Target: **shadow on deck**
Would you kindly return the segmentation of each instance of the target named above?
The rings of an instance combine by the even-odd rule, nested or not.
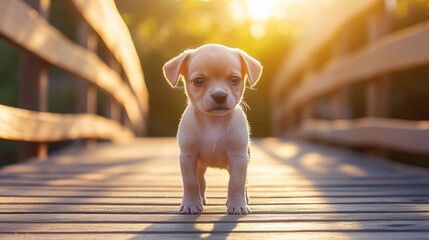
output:
[[[106,144],[88,150],[68,150],[40,162],[27,162],[2,169],[0,175],[0,236],[12,239],[56,239],[60,238],[99,239],[186,239],[192,238],[209,239],[285,239],[388,239],[423,239],[427,237],[429,226],[429,176],[426,171],[408,168],[384,161],[361,156],[347,151],[312,145],[294,140],[282,140],[271,138],[254,140],[252,151],[252,159],[249,171],[249,192],[252,214],[245,216],[226,215],[225,201],[228,178],[226,171],[212,170],[207,172],[208,196],[209,203],[201,215],[180,215],[177,210],[181,200],[181,179],[177,161],[178,152],[174,138],[155,139],[145,138],[126,145]]]

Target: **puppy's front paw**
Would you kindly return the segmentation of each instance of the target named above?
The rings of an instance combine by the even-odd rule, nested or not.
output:
[[[184,200],[181,205],[180,210],[181,213],[184,214],[198,214],[202,212],[203,210],[203,206],[201,202],[202,201],[196,201],[198,200],[192,201],[186,201]]]
[[[242,204],[227,204],[227,213],[230,214],[235,214],[239,215],[244,214],[249,214],[251,211],[248,205],[244,203]]]

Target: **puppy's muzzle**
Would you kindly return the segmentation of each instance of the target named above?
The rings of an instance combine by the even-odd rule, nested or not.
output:
[[[228,96],[228,94],[224,92],[220,91],[218,91],[211,94],[211,96],[216,103],[221,104],[225,103]]]

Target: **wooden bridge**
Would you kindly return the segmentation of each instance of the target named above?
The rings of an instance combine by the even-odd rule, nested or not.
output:
[[[207,173],[208,203],[201,215],[180,215],[177,210],[181,200],[181,179],[177,162],[178,150],[174,138],[145,138],[148,97],[139,61],[128,32],[115,7],[113,0],[69,0],[82,16],[77,42],[70,41],[47,21],[49,1],[2,0],[0,4],[0,35],[24,50],[20,95],[23,99],[21,108],[0,105],[0,139],[23,142],[22,157],[33,159],[0,169],[0,238],[7,239],[314,239],[427,239],[429,232],[429,171],[393,162],[386,159],[354,152],[337,146],[368,148],[371,153],[382,153],[389,150],[409,152],[427,156],[429,152],[429,121],[389,119],[389,84],[397,73],[429,66],[429,21],[395,32],[388,31],[389,14],[380,0],[338,1],[350,5],[338,14],[328,14],[322,25],[297,44],[274,81],[272,95],[272,114],[273,138],[254,139],[248,184],[252,215],[226,215],[225,201],[228,178],[226,171],[211,170]],[[81,78],[80,114],[47,114],[47,67],[48,63]],[[365,84],[367,94],[364,113],[360,115],[352,112],[350,93],[356,83]],[[74,146],[47,156],[47,142],[86,139],[83,144]],[[357,19],[366,34],[366,42],[353,46],[349,43],[352,29],[344,28]],[[96,113],[96,87],[111,95],[103,117]],[[98,38],[111,53],[106,60],[95,54]],[[320,51],[330,49],[324,58],[314,58]],[[107,139],[113,142],[96,144],[94,139]],[[332,145],[310,143],[306,140],[318,140]]]

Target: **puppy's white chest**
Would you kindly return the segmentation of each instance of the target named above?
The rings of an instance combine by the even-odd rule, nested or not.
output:
[[[202,161],[206,165],[212,167],[226,168],[228,163],[227,164],[226,146],[227,136],[227,132],[225,128],[221,126],[215,125],[202,130],[200,138],[199,147],[199,161]]]

